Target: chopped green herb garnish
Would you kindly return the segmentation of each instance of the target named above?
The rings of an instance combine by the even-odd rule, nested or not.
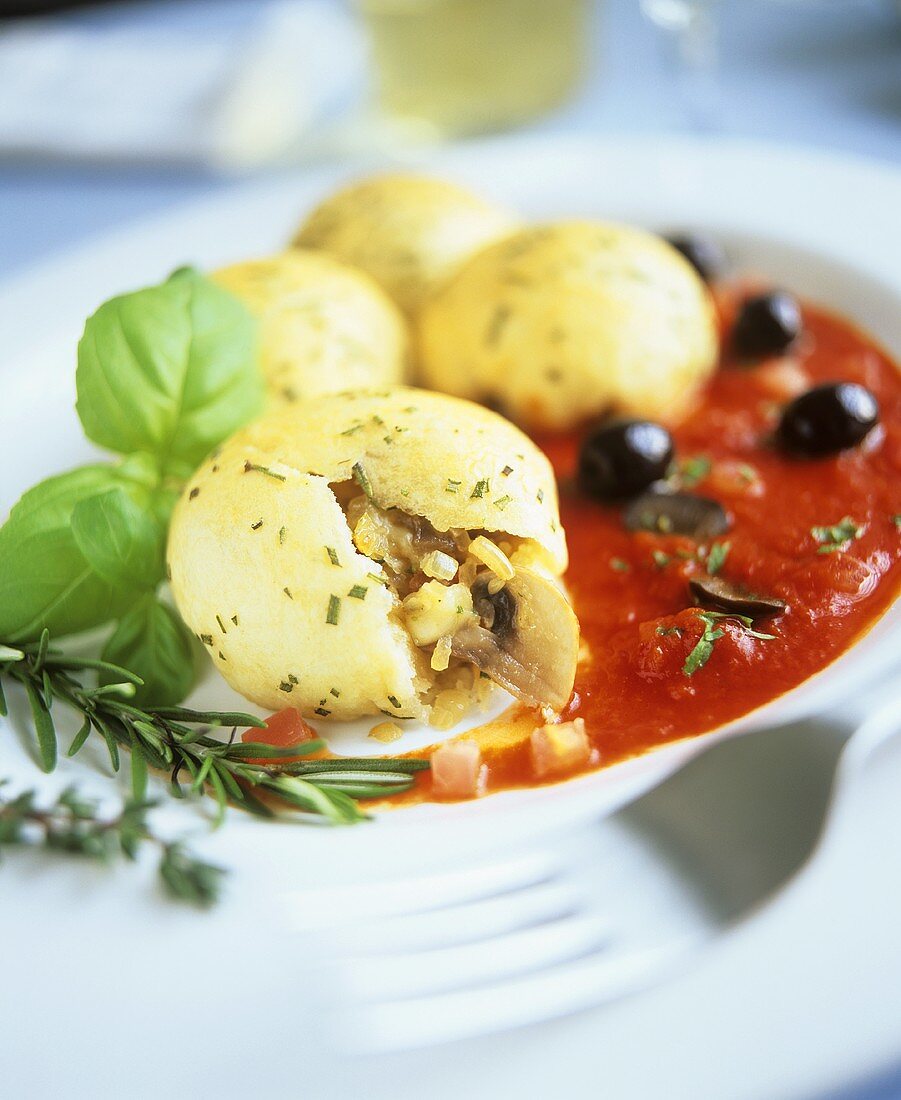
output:
[[[471,493],[470,499],[483,498],[489,490],[489,479],[480,479],[476,484]]]
[[[400,709],[402,705],[398,699],[394,695],[389,695],[388,698],[389,703],[396,709]]]
[[[295,685],[299,683],[298,677],[292,673],[288,673],[288,679],[291,683]]]
[[[485,336],[485,345],[490,346],[495,345],[499,340],[507,323],[510,318],[512,312],[509,306],[505,305],[500,305],[495,310],[489,322]]]
[[[283,589],[284,594],[289,597],[288,598],[293,600],[293,596],[290,590],[286,585]]]
[[[544,499],[544,495],[543,490],[539,489],[536,495],[536,499],[538,503],[542,503]]]
[[[659,569],[663,569],[671,562],[671,556],[658,549],[654,549],[652,553],[653,560],[655,564]]]
[[[330,689],[330,693],[333,697],[338,698],[340,697],[341,693],[339,689],[332,687]]]
[[[892,520],[896,528],[897,529],[901,530],[901,513],[893,514]]]
[[[507,505],[513,498],[509,495],[504,495],[504,496],[494,501],[494,506],[503,511]]]
[[[244,464],[244,472],[259,472],[284,483],[287,479],[285,475],[275,472],[269,467],[254,463],[247,460]]]
[[[199,637],[203,644],[209,646],[213,646],[213,638],[211,634],[201,634]]]
[[[755,468],[747,464],[740,464],[738,468],[739,475],[744,482],[748,484],[755,482],[758,478],[758,474]]]
[[[709,474],[712,465],[708,456],[700,455],[683,460],[678,469],[678,474],[681,484],[687,488],[694,487]]]
[[[328,625],[337,625],[339,620],[341,601],[338,596],[331,594],[329,600],[326,621]]]
[[[263,520],[259,518],[259,520],[252,524],[251,525],[251,529],[255,531],[260,529],[263,525]]]
[[[717,574],[725,563],[731,548],[731,541],[713,543],[710,549],[706,567],[707,573],[712,576]]]
[[[615,571],[623,573],[630,571],[630,565],[621,558],[615,557],[610,559],[610,566]]]
[[[669,636],[674,635],[681,638],[683,632],[679,627],[673,626],[666,627],[661,624],[659,624],[656,629],[656,634],[660,636]]]
[[[286,527],[282,526],[279,530],[278,535],[278,540],[280,545],[284,545],[286,538]]]
[[[821,544],[817,552],[821,554],[833,553],[845,549],[852,540],[859,538],[862,533],[863,528],[850,517],[846,516],[838,523],[832,526],[815,527],[811,528],[811,534],[817,543]]]
[[[704,621],[704,630],[698,641],[687,656],[682,670],[685,675],[690,677],[707,663],[712,654],[715,642],[724,636],[724,631],[713,627],[713,621],[703,614],[700,618]]]
[[[290,693],[293,689],[293,684],[287,681],[282,681],[279,686],[279,690],[285,693]]]
[[[231,621],[236,627],[239,623],[238,615],[236,614],[235,614],[231,616]]]
[[[387,587],[388,583],[387,579],[371,572],[367,573],[368,578],[381,585]]]
[[[363,428],[362,422],[357,422],[357,423],[339,433],[342,436],[349,436],[359,431]]]
[[[331,711],[321,706],[314,709],[314,713],[325,718],[331,714]]]
[[[352,474],[353,478],[359,485],[369,500],[373,500],[373,495],[371,483],[365,470],[360,462],[356,462],[352,467]]]
[[[199,487],[195,487],[190,490],[189,495],[189,500],[195,499],[199,495],[200,491]]]
[[[449,493],[457,493],[462,482],[458,480],[448,479],[446,485],[445,491]]]
[[[336,551],[333,547],[327,546],[325,548],[331,564],[335,566],[339,566],[340,562]]]
[[[221,617],[218,613],[215,617],[220,629],[223,634],[227,633],[227,630]]]
[[[741,624],[748,636],[762,640],[775,640],[775,635],[764,633],[753,629],[753,620],[749,617],[737,613],[706,611],[697,616],[704,622],[704,630],[701,637],[686,658],[682,673],[690,677],[707,663],[712,653],[715,642],[724,636],[724,631],[715,627],[716,623],[723,620],[733,620]]]
[[[509,476],[513,471],[513,467],[509,466],[510,465],[505,465],[501,472],[501,476]]]
[[[364,600],[368,590],[366,586],[356,584],[350,589],[347,596],[355,599]]]

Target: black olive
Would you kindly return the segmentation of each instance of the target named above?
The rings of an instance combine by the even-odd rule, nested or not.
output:
[[[645,530],[663,534],[677,534],[700,540],[714,537],[726,532],[731,526],[730,517],[719,503],[707,498],[687,493],[647,492],[628,505],[623,514],[624,525],[630,530]]]
[[[800,395],[784,407],[776,434],[777,440],[787,450],[803,455],[813,456],[831,454],[859,443],[879,420],[879,407],[875,396],[866,388],[856,383],[842,382],[818,386]]]
[[[802,318],[799,303],[793,296],[783,291],[778,290],[746,299],[740,307],[734,323],[732,334],[733,345],[736,351],[743,356],[756,357],[779,354],[787,349],[800,335],[802,328]]]
[[[705,282],[711,282],[725,267],[725,255],[718,241],[713,237],[700,233],[668,235],[667,240],[696,270]]]
[[[511,634],[515,626],[516,610],[516,599],[506,586],[495,593],[489,593],[487,582],[478,582],[473,588],[474,605],[482,620],[484,626],[501,641]]]
[[[751,592],[723,578],[716,576],[704,576],[690,579],[689,587],[697,603],[724,611],[737,613],[752,618],[781,614],[787,610],[788,605],[778,598],[762,596]]]
[[[602,424],[593,430],[584,440],[580,451],[578,477],[580,485],[587,494],[603,500],[625,499],[642,492],[654,482],[664,477],[673,458],[674,450],[672,438],[665,428],[654,422],[639,420],[616,420]]]

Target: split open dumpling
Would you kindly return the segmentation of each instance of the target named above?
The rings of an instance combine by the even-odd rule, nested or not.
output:
[[[497,414],[466,401],[410,388],[328,395],[269,413],[234,436],[193,476],[175,510],[167,549],[172,587],[179,610],[228,682],[252,701],[272,710],[289,705],[322,717],[351,718],[382,712],[399,717],[430,718],[438,727],[454,724],[493,680],[527,703],[561,709],[571,694],[578,649],[578,623],[557,581],[568,561],[552,471],[546,458],[525,435]]]
[[[241,299],[260,320],[260,365],[269,392],[277,399],[293,401],[354,388],[398,383],[405,380],[408,355],[407,325],[401,313],[373,279],[325,254],[297,249],[264,258],[237,263],[212,273],[215,281]]]
[[[688,409],[716,366],[719,343],[711,295],[693,267],[666,241],[640,229],[598,222],[574,221],[527,228],[476,253],[426,304],[420,315],[419,366],[423,382],[432,388],[494,404],[519,423],[533,427],[559,429],[576,425],[611,410],[674,421]]]

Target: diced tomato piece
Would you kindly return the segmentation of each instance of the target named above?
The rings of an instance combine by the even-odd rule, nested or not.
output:
[[[731,497],[758,497],[763,494],[764,485],[754,468],[748,464],[735,460],[726,460],[715,463],[706,481],[706,487],[711,493]]]
[[[286,708],[268,717],[265,729],[254,728],[246,730],[242,737],[243,741],[267,744],[280,748],[289,748],[317,738],[316,732],[303,718],[297,708]]]
[[[779,401],[787,401],[809,389],[812,385],[810,377],[797,359],[790,357],[781,357],[768,360],[755,369],[753,377],[758,387],[767,396]]]
[[[550,776],[567,774],[585,766],[589,760],[591,749],[583,718],[577,718],[570,722],[546,725],[532,732],[530,742],[533,769],[537,778],[545,778]]]
[[[451,799],[474,798],[479,792],[482,760],[480,748],[476,742],[469,740],[448,741],[433,752],[431,758],[431,771],[433,791],[436,797]]]

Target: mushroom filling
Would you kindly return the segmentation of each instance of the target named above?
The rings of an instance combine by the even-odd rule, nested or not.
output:
[[[431,673],[422,690],[422,701],[431,707],[430,723],[445,729],[459,721],[473,705],[484,701],[491,680],[525,702],[560,709],[569,698],[574,674],[578,632],[575,616],[555,582],[516,562],[518,549],[527,541],[504,533],[458,529],[439,531],[426,519],[395,508],[383,509],[348,483],[332,487],[344,510],[357,551],[381,565],[388,585],[399,598],[398,618],[415,645],[428,655]]]

